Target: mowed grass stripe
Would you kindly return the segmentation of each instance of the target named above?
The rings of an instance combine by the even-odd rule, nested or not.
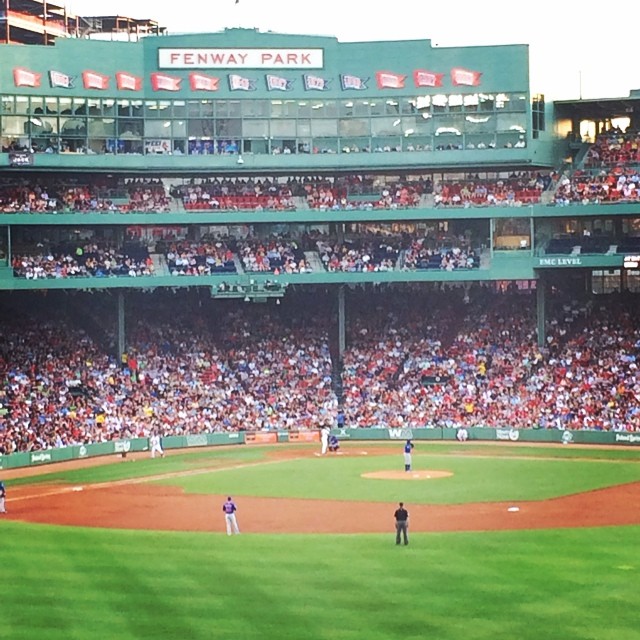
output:
[[[476,502],[548,499],[626,483],[640,481],[640,465],[633,462],[613,464],[607,461],[554,460],[472,457],[467,458],[414,455],[414,469],[450,471],[454,476],[430,480],[381,480],[361,477],[366,472],[385,470],[403,470],[402,456],[336,456],[319,458],[311,454],[304,458],[285,461],[277,465],[260,465],[244,468],[221,470],[215,473],[163,479],[160,483],[180,486],[187,492],[207,494],[231,494],[235,495],[396,502],[399,495],[407,502],[416,503],[446,504]]]
[[[268,448],[235,446],[234,447],[216,448],[201,450],[197,449],[177,452],[169,452],[166,458],[135,458],[131,456],[124,458],[117,456],[111,457],[111,464],[89,467],[56,471],[53,464],[51,473],[13,479],[10,482],[13,487],[26,484],[63,483],[75,484],[112,482],[126,479],[143,478],[161,473],[168,474],[212,467],[216,468],[263,460],[268,456]]]
[[[499,638],[578,640],[629,640],[637,638],[637,616],[630,600],[640,587],[637,556],[626,541],[638,538],[640,527],[524,532],[414,534],[408,548],[394,546],[392,535],[285,536],[265,535],[228,538],[224,535],[109,531],[24,525],[0,522],[3,544],[0,549],[5,584],[1,638],[46,640],[92,638],[128,640],[143,638],[299,639],[376,640],[436,637],[440,640]]]

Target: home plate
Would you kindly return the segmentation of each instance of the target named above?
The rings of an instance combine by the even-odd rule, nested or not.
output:
[[[79,492],[79,491],[83,491],[83,487],[79,486],[74,486],[76,487],[72,487],[72,491]]]
[[[520,508],[516,506],[512,506],[508,508],[507,511],[512,512],[519,512]]]

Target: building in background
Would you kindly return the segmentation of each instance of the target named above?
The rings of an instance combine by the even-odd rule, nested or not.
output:
[[[69,12],[64,3],[47,2],[46,0],[0,0],[0,43],[8,44],[39,45],[51,45],[59,38],[88,38],[136,40],[149,34],[160,35],[166,30],[153,20],[145,19],[139,20],[121,16],[101,16],[81,17]]]

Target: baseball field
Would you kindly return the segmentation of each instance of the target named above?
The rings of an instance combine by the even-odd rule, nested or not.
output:
[[[638,640],[637,598],[640,591],[640,448],[603,448],[554,445],[417,443],[412,471],[404,474],[401,443],[359,443],[343,445],[340,455],[318,456],[318,445],[241,446],[169,452],[166,458],[151,460],[146,454],[96,459],[4,473],[8,513],[0,518],[0,563],[3,577],[1,638],[20,639],[283,639],[343,640],[422,639]],[[409,546],[395,546],[393,512],[402,500],[410,511]],[[226,536],[221,504],[230,494],[238,505],[239,536]]]

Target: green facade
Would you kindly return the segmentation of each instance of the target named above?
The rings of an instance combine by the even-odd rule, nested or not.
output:
[[[37,153],[33,166],[46,169],[186,172],[196,170],[238,171],[234,158],[241,153],[246,163],[242,170],[330,170],[338,164],[346,169],[476,165],[483,162],[504,166],[525,165],[552,166],[554,150],[549,132],[532,130],[527,45],[449,48],[433,47],[430,41],[343,43],[334,38],[273,34],[244,29],[230,29],[220,33],[148,37],[136,43],[107,42],[73,39],[57,41],[55,47],[6,45],[0,49],[1,134],[4,148],[14,144],[53,154]],[[171,49],[181,62],[208,59],[197,67],[173,68],[161,62]],[[140,82],[132,89],[119,88],[118,74],[124,73]],[[256,56],[261,68],[240,66],[243,51]],[[205,77],[205,84],[192,85],[192,73]],[[231,76],[242,77],[246,91],[233,83]],[[310,66],[302,51],[311,51],[315,57]],[[268,76],[276,77],[276,84],[269,85]],[[166,77],[159,85],[155,73]],[[82,74],[93,73],[93,83]]]

